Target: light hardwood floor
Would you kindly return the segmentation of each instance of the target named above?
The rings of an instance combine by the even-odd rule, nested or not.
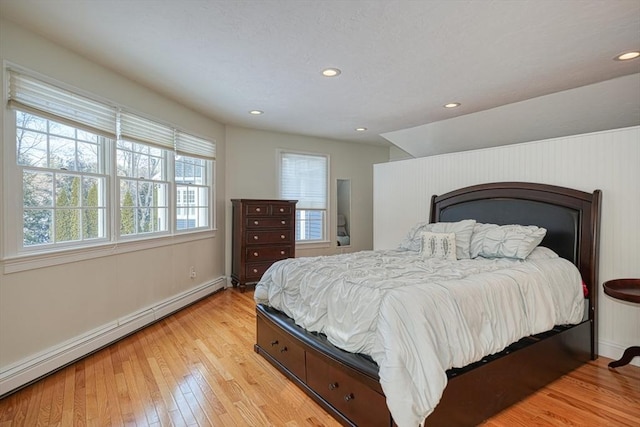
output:
[[[37,382],[0,400],[0,427],[49,425],[70,426],[167,426],[339,426],[337,422],[254,351],[255,331],[255,313],[251,290],[244,293],[229,289],[213,295]],[[599,358],[564,377],[487,421],[484,425],[492,427],[533,426],[640,426],[640,368],[628,365],[614,371],[607,368],[608,359]]]

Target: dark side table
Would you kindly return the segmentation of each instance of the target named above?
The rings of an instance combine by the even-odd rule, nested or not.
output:
[[[609,295],[613,298],[629,302],[640,304],[640,279],[632,278],[627,279],[617,279],[608,281],[603,284],[605,294]],[[633,346],[626,349],[620,359],[609,363],[609,368],[616,368],[630,363],[633,358],[640,355],[640,346]]]

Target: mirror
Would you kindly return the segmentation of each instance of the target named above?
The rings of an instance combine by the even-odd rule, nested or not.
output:
[[[350,221],[351,199],[351,179],[337,179],[337,205],[336,230],[337,246],[350,246],[350,231],[351,225]]]

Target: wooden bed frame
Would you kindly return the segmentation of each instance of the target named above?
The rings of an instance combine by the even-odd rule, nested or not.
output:
[[[597,358],[596,304],[598,277],[598,241],[601,192],[597,190],[592,193],[543,184],[509,182],[478,185],[457,190],[432,198],[430,222],[474,219],[483,223],[537,225],[547,229],[547,234],[541,245],[551,249],[577,266],[588,289],[588,296],[585,300],[585,316],[580,324],[572,326],[558,326],[547,332],[524,338],[498,353],[466,367],[447,371],[448,384],[436,409],[426,420],[426,426],[465,426],[477,424],[586,362]],[[288,377],[345,426],[395,426],[386,405],[384,395],[379,382],[377,365],[367,356],[345,352],[331,345],[323,335],[307,332],[282,313],[264,305],[257,305],[257,342],[254,349]]]

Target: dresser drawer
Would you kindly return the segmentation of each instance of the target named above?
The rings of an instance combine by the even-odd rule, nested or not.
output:
[[[255,282],[259,281],[262,276],[267,269],[273,264],[273,261],[269,261],[267,262],[261,262],[255,263],[247,262],[245,265],[245,277],[247,282]]]
[[[291,257],[291,253],[292,249],[291,246],[284,246],[280,247],[276,246],[262,247],[257,247],[246,247],[246,261],[249,263],[260,261],[269,261],[278,260]]]
[[[245,204],[245,215],[250,216],[282,215],[290,215],[293,211],[294,208],[289,203],[285,204],[277,204],[265,202],[252,202]]]
[[[292,213],[294,208],[293,208],[292,204],[288,203],[284,204],[272,204],[271,207],[271,214],[276,215],[288,215]]]
[[[246,245],[261,244],[287,243],[292,242],[293,234],[291,230],[277,230],[272,231],[248,231],[246,237]]]
[[[274,328],[259,316],[257,318],[257,329],[258,345],[276,360],[282,364],[302,381],[306,381],[305,372],[305,353],[304,349],[291,340],[286,334]]]
[[[356,381],[348,375],[332,367],[310,352],[306,353],[307,384],[317,392],[331,405],[346,416],[355,424],[359,426],[379,426],[390,427],[391,421],[386,404],[386,400],[384,396]]]
[[[266,216],[271,215],[270,208],[271,205],[268,203],[245,203],[244,208],[245,212],[243,213],[247,216]]]
[[[292,220],[288,217],[251,217],[246,219],[246,225],[247,229],[254,229],[277,228],[291,228]]]

